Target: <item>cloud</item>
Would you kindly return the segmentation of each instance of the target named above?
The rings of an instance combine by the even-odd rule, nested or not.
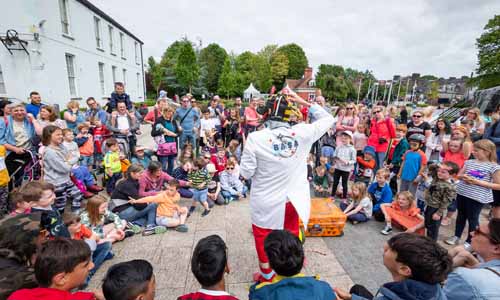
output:
[[[194,41],[201,39],[204,46],[215,41],[230,52],[240,53],[247,50],[255,52],[269,44],[283,44],[294,42],[303,46],[311,66],[316,67],[320,64],[337,64],[361,70],[372,70],[378,78],[390,78],[396,74],[406,75],[414,72],[446,77],[468,75],[476,68],[477,60],[476,38],[482,33],[484,25],[500,10],[500,1],[494,0],[471,1],[467,0],[425,0],[403,1],[392,0],[384,1],[356,0],[347,1],[319,0],[310,1],[286,0],[271,1],[261,0],[246,1],[216,0],[211,1],[191,0],[174,1],[170,0],[147,0],[143,1],[121,0],[93,0],[91,1],[144,41],[144,56],[161,57],[164,51],[172,42],[185,36]]]

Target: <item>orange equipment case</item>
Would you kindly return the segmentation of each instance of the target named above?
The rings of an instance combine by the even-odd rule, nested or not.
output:
[[[331,199],[327,198],[311,198],[311,208],[310,217],[307,230],[305,231],[305,235],[310,237],[313,236],[337,236],[342,235],[347,218],[343,211],[335,205]],[[301,220],[300,227],[303,228],[303,224]]]

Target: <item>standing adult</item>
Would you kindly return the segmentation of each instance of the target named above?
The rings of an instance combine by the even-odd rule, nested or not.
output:
[[[22,169],[32,160],[32,156],[31,151],[33,146],[31,141],[35,135],[35,131],[33,123],[34,119],[31,115],[28,116],[23,103],[18,103],[16,104],[11,104],[12,114],[3,119],[0,119],[0,144],[4,145],[7,151],[7,155],[5,159],[5,164],[10,176],[14,176],[14,180],[9,183],[10,189],[21,185],[24,173]]]
[[[189,142],[193,147],[193,149],[197,149],[197,142],[196,144],[197,137],[197,133],[199,129],[200,125],[200,115],[198,111],[193,108],[190,104],[190,100],[187,96],[183,96],[181,103],[181,107],[177,108],[177,109],[173,117],[178,123],[182,129],[180,136],[179,145],[182,150],[186,142]]]
[[[373,109],[373,117],[370,124],[370,135],[367,142],[368,145],[374,147],[376,152],[376,170],[377,170],[383,167],[385,159],[389,146],[389,140],[396,138],[395,131],[395,127],[394,120],[390,118],[386,118],[384,114],[384,110],[382,106],[375,106]]]
[[[163,115],[157,119],[153,126],[151,134],[157,142],[158,146],[157,155],[159,160],[162,164],[162,169],[169,174],[172,175],[174,166],[175,159],[177,156],[177,144],[178,128],[176,124],[173,120],[173,116],[175,111],[173,107],[167,106],[163,111]]]
[[[453,266],[455,269],[449,274],[445,284],[443,290],[448,299],[461,300],[500,299],[500,218],[493,218],[486,224],[482,224],[475,229],[472,233],[471,244],[473,250],[482,260],[482,262],[469,251],[460,246],[450,250],[449,253],[453,260]]]
[[[76,135],[78,133],[77,126],[79,124],[85,122],[85,117],[84,113],[81,112],[79,106],[79,102],[75,100],[70,100],[67,105],[67,109],[64,113],[64,120],[66,121],[67,127],[67,128],[71,129]]]
[[[412,119],[407,125],[408,130],[406,135],[407,139],[413,134],[421,134],[425,136],[426,140],[427,141],[430,137],[432,134],[432,130],[431,126],[428,122],[424,121],[424,115],[422,110],[415,110],[412,114]]]
[[[228,145],[231,140],[237,140],[241,145],[243,141],[243,136],[241,128],[241,122],[239,112],[240,111],[236,108],[232,108],[230,109],[229,110],[229,114],[225,120],[223,126],[225,133],[225,146],[229,146]]]
[[[166,98],[158,98],[157,102],[154,108],[148,112],[144,118],[144,122],[145,122],[152,125],[156,123],[157,119],[163,116],[163,112],[166,107],[168,106]]]
[[[472,152],[475,159],[467,160],[458,175],[460,180],[457,186],[457,205],[458,211],[454,235],[444,242],[451,245],[458,244],[466,224],[468,222],[468,234],[465,245],[469,244],[471,240],[471,234],[479,224],[479,217],[481,210],[485,204],[494,202],[492,190],[500,190],[500,165],[497,164],[496,149],[495,145],[489,140],[483,139],[474,143],[474,148]]]
[[[500,163],[500,119],[498,120],[497,120],[489,126],[485,133],[484,138],[488,139],[493,142],[496,146],[498,163]]]
[[[256,107],[257,109],[258,99],[254,96],[250,101],[249,106],[245,108],[244,117],[245,115],[245,136],[255,131],[256,131],[260,124],[259,122],[262,118],[262,116],[257,112]]]
[[[30,94],[30,103],[26,105],[26,111],[32,115],[36,118],[37,117],[40,110],[40,109],[43,105],[41,102],[41,98],[40,94],[36,91],[32,91]]]
[[[339,117],[336,123],[336,143],[337,147],[342,145],[342,133],[346,131],[355,132],[359,123],[359,118],[357,115],[357,109],[353,103],[349,103],[344,110],[346,110],[345,114]]]
[[[134,112],[129,112],[125,102],[118,102],[116,106],[117,110],[111,113],[111,117],[108,119],[107,128],[112,132],[114,137],[120,139],[125,139],[128,143],[129,149],[129,153],[125,153],[126,156],[131,156],[132,153],[134,153],[137,140],[136,135],[140,133],[139,130],[140,125]]]
[[[89,122],[91,118],[96,117],[100,120],[102,124],[106,124],[108,116],[107,112],[103,109],[101,107],[93,97],[89,97],[86,101],[88,108],[85,113],[85,119]]]
[[[215,95],[211,101],[209,107],[208,105],[208,109],[210,113],[210,119],[212,119],[215,126],[215,128],[217,132],[217,138],[221,138],[222,134],[222,125],[224,121],[224,116],[223,109],[222,105],[219,104],[220,98],[218,95]]]
[[[334,118],[318,105],[312,105],[287,89],[291,96],[290,100],[299,105],[310,106],[310,110],[317,121],[311,124],[300,123],[292,127],[289,123],[284,121],[284,113],[272,114],[266,122],[267,127],[262,130],[249,134],[241,160],[241,176],[252,181],[250,202],[253,231],[260,269],[259,280],[270,281],[274,274],[270,266],[264,250],[264,241],[267,235],[274,229],[287,229],[298,237],[299,233],[299,216],[304,222],[306,228],[310,210],[310,195],[309,184],[307,180],[307,167],[305,163],[313,142],[317,141],[332,125]],[[267,101],[279,101],[277,97]]]
[[[472,141],[475,141],[481,139],[484,133],[485,129],[485,123],[481,117],[479,108],[471,108],[467,110],[466,115],[458,119],[455,124],[457,126],[462,125],[466,125],[472,123],[470,127],[469,131]]]
[[[244,106],[243,108],[242,101],[241,97],[236,97],[235,99],[234,108],[238,110],[240,118],[244,118],[245,111],[245,107]]]

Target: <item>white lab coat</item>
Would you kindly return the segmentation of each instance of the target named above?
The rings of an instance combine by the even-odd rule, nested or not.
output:
[[[252,186],[250,196],[251,215],[252,223],[259,227],[269,229],[283,229],[286,202],[291,201],[299,216],[307,227],[310,211],[310,190],[307,178],[307,158],[313,143],[317,140],[331,128],[334,120],[332,115],[327,112],[320,106],[315,104],[311,106],[309,112],[314,115],[316,121],[311,124],[298,124],[290,128],[280,127],[273,129],[266,128],[250,134],[245,145],[240,164],[241,174],[244,178],[252,178]]]

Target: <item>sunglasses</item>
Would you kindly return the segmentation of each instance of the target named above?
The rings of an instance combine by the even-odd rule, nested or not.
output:
[[[474,234],[482,235],[488,238],[492,244],[496,244],[494,245],[500,244],[500,241],[495,239],[494,237],[487,233],[481,230],[478,226],[474,232]]]
[[[349,110],[353,110],[355,108],[351,107],[348,107],[345,109]]]
[[[423,116],[421,115],[414,115],[412,117],[416,118],[420,118]]]
[[[376,110],[378,111],[374,111],[373,114],[380,113],[382,111],[380,110]]]
[[[227,167],[226,170],[234,170],[234,167]]]
[[[211,157],[204,156],[204,159],[211,159]]]

